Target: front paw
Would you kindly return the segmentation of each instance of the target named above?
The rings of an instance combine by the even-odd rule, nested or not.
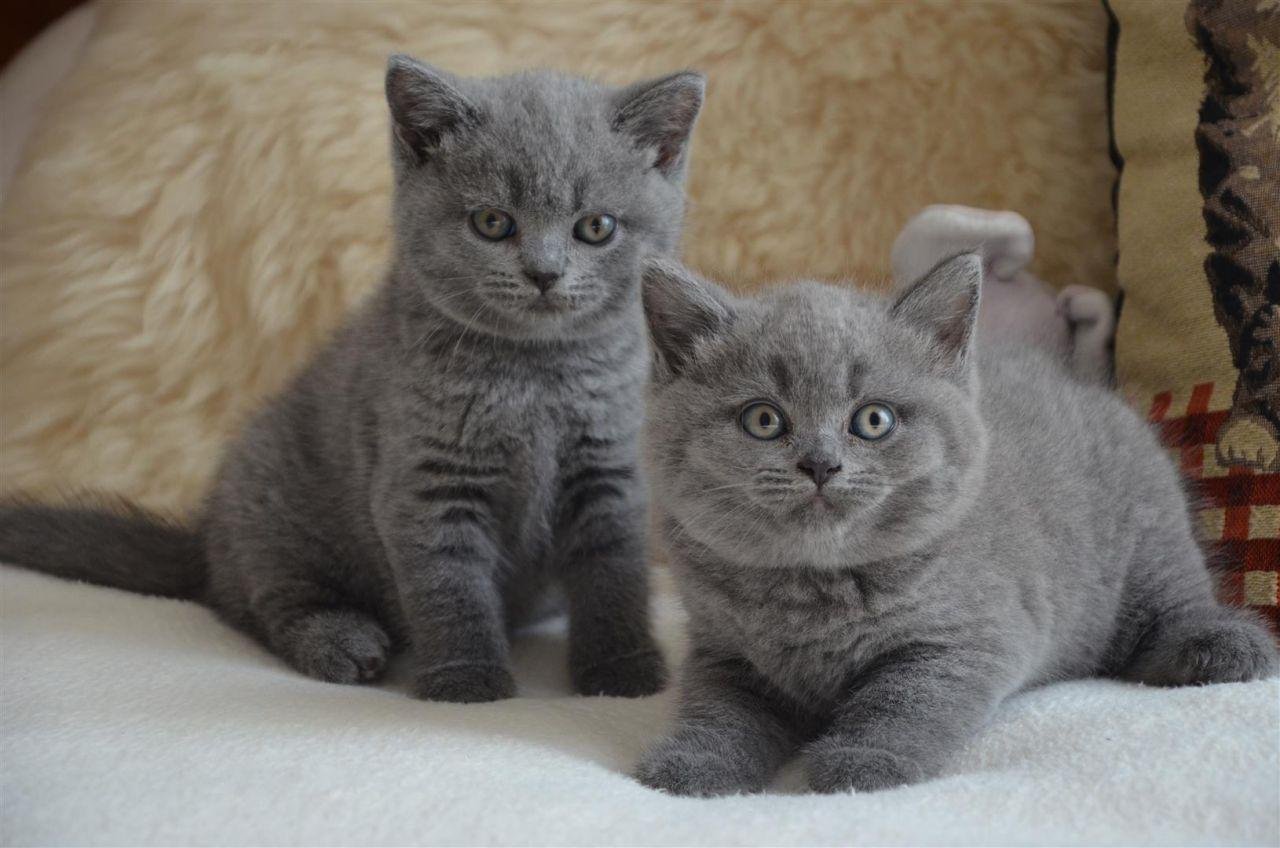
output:
[[[456,703],[473,703],[497,701],[513,697],[516,692],[515,682],[509,670],[504,666],[496,664],[481,664],[457,663],[432,668],[420,673],[414,683],[413,694],[420,699]]]
[[[667,680],[666,666],[661,653],[653,648],[575,668],[572,675],[574,688],[580,694],[589,696],[642,697],[658,693],[665,687]]]
[[[714,752],[699,747],[687,740],[672,738],[656,746],[643,756],[636,767],[635,776],[639,782],[650,788],[676,795],[707,797],[759,789],[745,780],[733,767],[728,759]]]
[[[853,791],[870,792],[904,785],[918,781],[924,776],[912,761],[880,749],[849,746],[834,742],[818,742],[810,749],[807,773],[810,787],[816,792],[828,794]]]
[[[1216,450],[1219,464],[1249,466],[1265,472],[1275,467],[1280,469],[1280,438],[1270,423],[1260,416],[1236,410],[1219,429]]]

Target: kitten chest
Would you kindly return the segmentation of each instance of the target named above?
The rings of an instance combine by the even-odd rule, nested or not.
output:
[[[881,652],[884,637],[868,607],[863,585],[853,574],[844,571],[735,569],[726,572],[702,570],[694,577],[694,591],[686,593],[702,628],[716,641],[745,657],[762,676],[803,703],[813,706],[832,705],[844,690],[851,675]]]
[[[506,362],[435,407],[457,422],[456,441],[461,450],[488,468],[502,468],[502,473],[487,481],[501,543],[510,566],[516,571],[541,568],[556,550],[565,481],[594,469],[636,465],[638,458],[638,439],[643,416],[642,390],[644,371],[643,346],[592,362]]]

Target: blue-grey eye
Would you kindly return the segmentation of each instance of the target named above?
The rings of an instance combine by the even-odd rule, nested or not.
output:
[[[470,221],[475,232],[483,238],[493,241],[499,241],[509,237],[514,234],[516,228],[514,219],[507,213],[497,208],[482,208],[471,213]]]
[[[855,411],[850,426],[850,431],[855,435],[865,440],[874,441],[887,436],[894,428],[896,424],[896,416],[892,408],[883,403],[873,402],[864,405]]]
[[[575,223],[573,232],[575,237],[580,241],[593,245],[599,245],[608,241],[616,231],[617,225],[616,219],[610,215],[602,213],[595,213],[583,217]]]
[[[767,402],[759,401],[750,404],[744,408],[740,416],[740,423],[744,431],[753,437],[762,440],[773,440],[784,434],[787,429],[785,420],[779,408]]]

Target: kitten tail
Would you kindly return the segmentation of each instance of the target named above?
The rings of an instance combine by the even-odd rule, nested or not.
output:
[[[32,502],[13,501],[0,505],[0,562],[17,565],[63,578],[145,594],[195,600],[202,594],[208,570],[202,541],[196,531],[124,501],[83,501],[52,507]]]

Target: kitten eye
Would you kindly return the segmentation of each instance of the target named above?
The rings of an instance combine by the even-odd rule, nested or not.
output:
[[[753,437],[762,440],[773,440],[784,434],[787,430],[785,420],[780,410],[775,406],[766,402],[755,402],[748,405],[742,412],[740,416],[740,423],[744,431]]]
[[[891,407],[885,404],[877,402],[873,402],[864,405],[855,411],[850,426],[850,431],[855,435],[865,440],[872,441],[878,440],[888,435],[896,425],[896,416]]]
[[[593,245],[599,245],[608,241],[613,235],[617,227],[616,219],[610,215],[602,213],[597,213],[585,216],[576,222],[573,230],[575,238],[583,242]]]
[[[493,241],[500,241],[514,234],[516,228],[514,219],[504,211],[494,208],[484,208],[471,212],[470,221],[475,232],[483,238]]]

